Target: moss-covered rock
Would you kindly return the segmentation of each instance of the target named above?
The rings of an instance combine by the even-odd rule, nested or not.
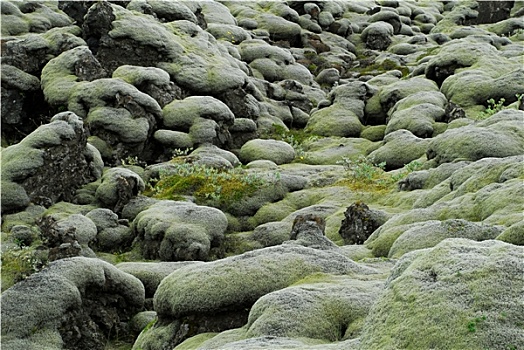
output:
[[[388,170],[398,169],[411,162],[420,158],[425,154],[428,142],[428,141],[417,137],[407,130],[402,129],[393,132],[385,136],[383,141],[382,146],[370,153],[367,158],[375,164],[379,164],[385,161],[385,168]]]
[[[501,233],[496,239],[509,243],[517,245],[524,245],[524,221],[519,221],[512,225]]]
[[[252,307],[246,328],[246,337],[253,338],[263,336],[274,336],[294,338],[311,338],[332,341],[337,341],[358,336],[367,312],[377,297],[383,285],[383,281],[362,281],[345,277],[326,277],[325,281],[320,280],[316,283],[308,283],[306,278],[303,283],[299,282],[294,286],[270,293],[260,298]]]
[[[464,238],[479,241],[494,239],[501,233],[501,228],[487,225],[479,225],[468,221],[456,220],[434,221],[429,221],[425,222],[420,225],[413,227],[402,233],[392,246],[389,252],[389,257],[394,258],[398,258],[410,251],[433,247],[441,241],[448,238]]]
[[[365,28],[362,32],[361,37],[362,39],[370,49],[379,50],[385,50],[392,42],[392,38],[394,31],[394,27],[388,22],[379,21],[371,24]]]
[[[420,77],[416,77],[406,80],[402,80],[388,85],[381,88],[379,94],[380,102],[384,111],[388,112],[394,107],[396,103],[412,94],[423,92],[438,92],[438,87],[434,81]]]
[[[99,177],[103,163],[98,152],[87,145],[87,136],[80,118],[73,113],[65,112],[54,116],[49,124],[42,125],[20,142],[2,150],[2,180],[6,185],[6,202],[2,201],[2,209],[8,211],[19,209],[28,204],[27,199],[35,203],[50,206],[59,199],[71,199],[75,190],[82,185]],[[4,205],[12,205],[12,207],[5,207]]]
[[[103,349],[106,343],[108,330],[114,327],[122,331],[122,325],[132,317],[134,313],[142,308],[144,301],[144,287],[138,279],[117,269],[113,266],[100,260],[76,257],[57,261],[41,272],[33,275],[2,293],[2,345],[7,349],[18,349],[22,343],[32,348],[54,348],[73,347],[79,349]],[[103,316],[91,317],[96,313]]]
[[[140,212],[133,221],[132,227],[138,236],[137,243],[140,247],[143,256],[147,259],[160,259],[164,261],[195,260],[205,260],[209,258],[210,249],[219,245],[228,226],[227,218],[220,210],[210,207],[200,206],[187,202],[161,201]]]
[[[321,272],[338,274],[342,273],[370,271],[334,252],[324,251],[289,244],[281,246],[266,248],[204,265],[190,266],[178,270],[162,281],[155,297],[155,307],[159,315],[177,317],[193,313],[206,312],[211,312],[228,307],[237,309],[254,302],[260,296],[272,291],[291,284],[314,272]],[[279,264],[279,269],[274,271],[271,267],[275,263]],[[244,271],[237,281],[239,271]]]
[[[423,103],[414,104],[410,106],[408,101],[404,104],[401,99],[390,111],[390,116],[385,133],[388,134],[396,130],[405,129],[411,131],[416,137],[431,137],[434,132],[434,123],[442,120],[445,114],[444,105],[441,101],[446,98],[441,94],[432,92],[423,92],[425,93],[415,94],[410,96],[414,99],[419,98]],[[436,104],[429,102],[433,93],[441,98]]]
[[[309,119],[305,130],[313,134],[328,137],[334,136],[343,137],[359,137],[363,127],[357,115],[353,112],[339,105],[334,105],[321,109],[312,113]]]
[[[240,150],[240,158],[245,164],[255,160],[270,160],[277,164],[282,164],[289,163],[295,159],[295,149],[287,143],[282,141],[267,139],[254,139],[256,140],[251,140],[244,144]]]
[[[523,322],[522,307],[519,301],[523,280],[519,262],[523,253],[521,247],[496,241],[476,242],[464,239],[446,239],[431,249],[421,250],[405,255],[396,266],[386,284],[385,290],[369,313],[360,339],[363,347],[368,348],[394,349],[398,348],[415,349],[434,347],[441,348],[516,348],[524,339],[520,328]],[[445,325],[439,320],[446,319]]]
[[[121,252],[130,245],[133,238],[132,232],[127,223],[127,225],[120,221],[118,215],[109,209],[103,208],[98,208],[91,211],[85,215],[88,218],[95,223],[97,229],[96,240],[92,245],[96,251],[111,252]]]
[[[371,141],[364,138],[328,137],[310,140],[304,143],[306,149],[306,153],[304,161],[309,164],[320,165],[333,165],[344,158],[355,159],[359,158],[359,156],[366,155],[378,148],[380,143]]]
[[[115,265],[118,269],[134,276],[140,280],[144,286],[145,290],[145,298],[152,298],[156,292],[157,288],[162,280],[176,270],[185,266],[203,264],[203,262],[125,262]]]
[[[105,171],[102,177],[100,186],[96,189],[95,198],[101,205],[119,214],[123,208],[132,198],[136,196],[146,188],[144,182],[140,176],[131,170],[124,168],[112,168]]]
[[[427,155],[428,159],[434,159],[439,164],[456,160],[476,160],[488,157],[504,157],[523,154],[524,150],[523,142],[524,136],[519,126],[524,117],[524,112],[513,110],[504,110],[494,115],[488,119],[475,125],[470,125],[455,129],[448,130],[435,138],[428,144]]]

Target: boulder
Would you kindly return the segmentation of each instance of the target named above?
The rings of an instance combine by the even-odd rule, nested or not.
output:
[[[494,239],[500,235],[502,231],[501,227],[496,227],[488,225],[481,225],[461,219],[450,219],[452,220],[438,221],[432,220],[424,222],[416,226],[409,229],[400,235],[393,244],[389,252],[389,257],[394,258],[398,258],[411,251],[421,249],[433,247],[445,239],[450,238],[464,238],[477,241],[481,241]]]
[[[496,239],[509,243],[522,246],[524,243],[524,221],[519,221],[509,227],[502,232]]]
[[[413,78],[392,83],[385,86],[380,89],[379,94],[380,103],[384,111],[388,112],[394,107],[396,103],[405,98],[416,93],[427,92],[438,92],[438,88],[434,81],[420,77],[413,77]]]
[[[277,164],[282,164],[289,163],[295,159],[295,149],[287,143],[282,141],[261,139],[254,139],[245,143],[240,150],[240,159],[245,163],[257,160],[270,160]]]
[[[442,121],[445,115],[445,111],[443,107],[425,102],[403,109],[395,109],[394,107],[390,118],[389,118],[385,132],[386,135],[395,131],[403,129],[410,131],[414,135],[420,138],[428,138],[434,135],[435,122]],[[402,100],[397,103],[398,105]]]
[[[456,160],[476,160],[489,157],[505,157],[515,155],[520,155],[524,153],[524,135],[520,126],[524,117],[524,112],[515,110],[504,110],[475,125],[470,125],[455,129],[448,130],[442,134],[431,140],[427,148],[427,155],[428,159],[434,159],[439,164]]]
[[[336,245],[325,236],[325,228],[326,224],[323,217],[313,214],[298,214],[294,219],[291,232],[289,236],[290,240],[294,240],[299,244],[308,247],[325,250],[336,250],[340,248]]]
[[[132,275],[140,280],[144,286],[145,290],[145,297],[152,299],[159,285],[164,278],[170,275],[173,271],[186,266],[203,264],[203,262],[188,262],[184,261],[182,262],[126,262],[117,264],[116,267],[120,270],[131,275]]]
[[[328,137],[335,136],[353,138],[358,138],[362,130],[363,126],[357,114],[351,110],[348,110],[343,104],[334,104],[332,105],[312,112],[306,126],[305,130],[313,134]]]
[[[390,23],[382,21],[372,23],[364,29],[361,34],[361,39],[365,42],[367,47],[374,50],[386,50],[392,42],[392,38],[394,33],[394,27]]]
[[[97,232],[96,226],[90,219],[83,215],[79,214],[73,214],[62,218],[54,216],[52,215],[44,215],[38,222],[41,232],[42,239],[45,247],[49,249],[49,260],[52,261],[64,258],[77,256],[96,257],[90,246],[96,238]]]
[[[97,251],[110,252],[120,252],[130,245],[134,237],[127,221],[128,220],[120,220],[117,214],[111,210],[106,208],[97,208],[84,215],[91,220],[96,226],[97,231],[96,238],[93,244]]]
[[[524,337],[519,326],[524,320],[520,300],[523,281],[521,265],[522,247],[492,240],[477,242],[465,239],[446,239],[433,248],[419,250],[405,255],[396,265],[386,283],[384,291],[369,312],[360,339],[362,348],[396,349],[401,348],[493,348],[516,347],[524,341]],[[441,319],[446,319],[446,327],[442,327]]]
[[[417,137],[407,130],[402,129],[393,132],[385,136],[381,146],[369,154],[367,158],[375,164],[385,163],[386,170],[390,170],[402,168],[405,165],[421,157],[425,154],[429,140],[421,139]]]
[[[55,261],[40,273],[34,274],[2,293],[1,299],[2,305],[2,347],[11,350],[24,348],[31,349],[60,349],[64,348],[87,349],[104,349],[108,340],[117,334],[122,335],[126,334],[125,324],[142,308],[144,301],[144,287],[138,279],[119,270],[110,264],[97,259],[77,257]]]
[[[125,205],[134,197],[144,190],[145,186],[144,182],[140,176],[131,170],[124,168],[110,168],[103,173],[100,186],[96,189],[95,198],[103,207],[110,209],[116,213],[120,213]]]
[[[16,67],[5,64],[1,64],[1,82],[2,86],[1,93],[1,97],[3,102],[1,108],[2,136],[3,144],[12,144],[20,141],[23,137],[34,130],[34,125],[38,125],[45,122],[39,113],[44,114],[45,107],[41,105],[43,101],[40,90],[40,80],[36,77],[21,70]]]
[[[377,210],[371,209],[363,202],[355,202],[346,209],[339,231],[340,236],[344,239],[344,244],[363,244],[371,234],[385,222],[386,222],[389,217],[385,212]]]
[[[29,202],[50,206],[58,200],[72,200],[75,190],[84,184],[98,179],[101,175],[103,164],[99,152],[87,143],[87,134],[81,119],[72,112],[63,112],[54,116],[49,124],[43,125],[38,128],[19,143],[6,148],[2,150],[2,211],[11,211],[25,208]]]
[[[24,36],[15,37],[11,40],[6,41],[2,53],[2,64],[7,64],[15,67],[31,75],[39,76],[44,66],[53,58],[68,50],[72,49],[79,46],[86,45],[86,42],[80,37],[81,33],[81,29],[77,26],[68,25],[63,27],[55,27],[43,33],[30,33]],[[9,19],[7,22],[3,22],[2,28],[9,23]],[[3,2],[2,6],[7,3]]]
[[[292,225],[290,223],[278,221],[268,222],[257,226],[253,231],[252,238],[259,243],[264,247],[268,247],[278,245],[290,239],[289,238]]]
[[[258,299],[251,309],[245,329],[246,337],[253,338],[265,336],[320,339],[334,342],[349,338],[355,338],[360,332],[364,318],[383,288],[383,281],[365,281],[338,276],[331,276],[322,281],[322,276],[318,282],[308,283],[308,278],[298,282],[294,286],[270,293]]]
[[[210,96],[192,96],[182,100],[176,100],[165,106],[162,112],[162,119],[164,127],[175,131],[187,133],[191,141],[190,146],[208,143],[214,143],[223,145],[230,141],[231,137],[227,128],[234,124],[235,117],[227,105],[217,99]],[[185,138],[178,137],[178,143]],[[169,145],[167,141],[164,145]]]
[[[175,271],[161,282],[155,295],[154,302],[159,319],[158,325],[141,334],[134,346],[138,348],[148,344],[149,350],[168,346],[173,347],[188,337],[204,332],[215,332],[242,326],[247,320],[247,311],[260,297],[273,291],[286,287],[310,274],[317,272],[337,274],[347,274],[351,271],[364,274],[376,273],[374,269],[359,265],[332,250],[319,250],[294,244],[287,244],[275,247],[269,247],[201,265],[187,266]],[[188,329],[185,322],[193,322],[194,328]]]
[[[217,247],[221,241],[228,225],[227,217],[219,210],[211,207],[201,206],[186,202],[163,201],[152,205],[147,209],[140,212],[133,221],[132,227],[137,236],[137,243],[145,259],[159,259],[165,261],[204,260],[208,260],[211,247]]]
[[[155,67],[145,67],[126,65],[122,65],[115,70],[112,75],[112,78],[119,78],[132,85],[133,85],[142,92],[147,94],[155,99],[161,108],[176,99],[182,99],[182,93],[181,89],[171,82],[169,74],[163,70]]]

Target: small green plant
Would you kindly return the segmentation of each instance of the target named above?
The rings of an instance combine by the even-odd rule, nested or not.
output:
[[[486,316],[484,315],[477,317],[469,321],[467,324],[468,331],[471,333],[473,333],[477,331],[477,326],[481,323],[486,320]]]
[[[374,164],[364,156],[360,156],[357,160],[352,160],[345,157],[341,160],[336,163],[341,165],[350,173],[350,177],[357,181],[365,182],[366,183],[370,183],[381,176],[384,171],[386,164],[384,161],[376,165]]]
[[[478,115],[478,119],[485,119],[490,117],[503,109],[505,100],[506,99],[502,98],[497,102],[492,98],[486,101],[489,107],[486,107],[486,110]]]
[[[348,179],[342,183],[347,185],[354,190],[383,191],[392,189],[394,184],[405,177],[410,173],[417,170],[421,167],[421,163],[417,161],[413,161],[405,165],[405,166],[401,171],[394,174],[390,174],[385,171],[386,162],[383,162],[376,164],[362,155],[358,159],[354,160],[345,157],[336,163],[342,165],[348,173]]]
[[[47,257],[40,256],[40,251],[36,251],[28,246],[23,246],[23,247],[7,250],[3,252],[1,257],[2,267],[2,283],[1,288],[2,292],[16,283],[43,269],[47,263]]]
[[[421,163],[415,160],[405,165],[403,169],[399,172],[395,174],[391,175],[391,182],[395,183],[401,180],[411,173],[418,170],[422,167]]]
[[[259,189],[271,185],[268,181],[239,167],[232,169],[218,169],[202,165],[184,162],[177,162],[180,160],[175,159],[174,168],[170,169],[168,173],[160,174],[158,179],[151,179],[144,194],[153,197],[165,199],[179,199],[185,195],[193,196],[198,203],[222,208],[226,208],[234,202],[252,194]]]
[[[121,164],[124,166],[134,166],[139,164],[140,162],[137,156],[133,157],[131,156],[129,156],[125,159],[121,159]]]
[[[190,148],[182,149],[178,148],[173,150],[173,154],[172,156],[173,158],[187,156],[193,149],[194,148]]]
[[[295,160],[299,162],[305,161],[307,156],[305,147],[303,143],[318,140],[318,136],[308,134],[303,130],[291,129],[287,130],[283,127],[277,124],[273,124],[271,132],[261,136],[264,138],[269,138],[283,141],[287,143],[292,146],[295,151]]]
[[[477,115],[477,119],[480,120],[486,119],[499,112],[505,109],[508,109],[509,107],[503,105],[506,101],[506,99],[504,98],[500,98],[498,102],[494,101],[496,100],[492,98],[486,101],[488,106],[486,107],[485,111],[482,112]],[[524,99],[524,94],[516,94],[517,102],[517,108],[518,108],[522,102],[523,97]]]

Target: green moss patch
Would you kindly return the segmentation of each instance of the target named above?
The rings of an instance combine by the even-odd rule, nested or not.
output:
[[[159,179],[152,179],[144,194],[151,197],[162,199],[172,199],[176,200],[188,195],[193,195],[198,204],[207,205],[226,209],[236,202],[253,194],[259,189],[271,185],[266,180],[254,174],[251,174],[241,168],[227,169],[218,169],[202,165],[189,163],[182,161],[174,163],[174,168],[170,170],[169,174],[160,174]]]

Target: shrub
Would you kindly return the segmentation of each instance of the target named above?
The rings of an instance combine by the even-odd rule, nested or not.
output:
[[[42,250],[36,250],[33,248],[28,246],[24,246],[19,248],[10,249],[3,252],[1,257],[2,267],[2,279],[1,290],[2,292],[16,283],[43,269],[47,264],[47,259],[46,252]]]
[[[225,209],[231,205],[232,203],[252,194],[262,187],[268,186],[269,183],[255,174],[251,174],[239,167],[232,169],[218,169],[207,166],[185,162],[180,162],[175,158],[175,165],[174,170],[170,170],[169,173],[161,174],[159,179],[152,179],[149,184],[144,194],[148,196],[163,199],[182,199],[184,195],[193,196],[198,204],[212,206]]]
[[[405,165],[403,169],[393,174],[385,172],[386,162],[375,164],[370,160],[363,156],[358,157],[355,161],[345,157],[336,163],[343,166],[348,173],[348,175],[345,180],[343,180],[341,184],[346,185],[354,190],[375,191],[382,192],[392,190],[397,182],[405,177],[410,173],[419,169],[422,165],[417,161],[413,161]]]
[[[510,107],[505,106],[504,103],[506,102],[505,98],[500,98],[498,102],[497,102],[492,98],[486,101],[488,105],[487,106],[485,110],[477,115],[477,120],[481,120],[486,119],[499,112]],[[524,98],[524,94],[516,94],[517,102],[517,106],[519,106],[522,102],[523,96]]]
[[[318,136],[312,135],[306,132],[302,129],[291,129],[287,130],[283,127],[277,124],[273,124],[271,132],[261,136],[263,138],[268,138],[283,141],[287,143],[292,146],[295,151],[296,156],[295,160],[299,162],[306,160],[306,151],[303,144],[307,141],[314,141],[318,139]]]

